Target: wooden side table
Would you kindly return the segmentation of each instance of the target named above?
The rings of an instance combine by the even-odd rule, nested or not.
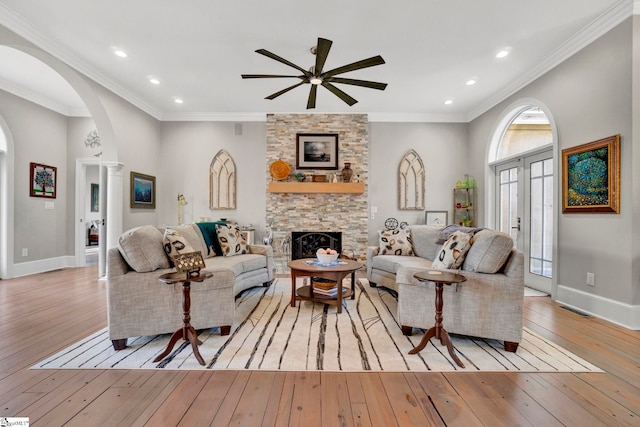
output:
[[[182,303],[183,309],[183,326],[172,334],[171,338],[165,350],[154,359],[154,362],[159,362],[170,353],[176,343],[180,338],[190,342],[193,353],[200,365],[205,366],[204,360],[200,354],[197,346],[203,343],[198,339],[194,328],[190,323],[190,288],[191,282],[201,282],[213,276],[212,272],[201,272],[196,276],[190,276],[186,273],[179,273],[175,272],[161,275],[159,278],[160,281],[167,284],[182,283],[183,295]]]
[[[435,316],[435,326],[430,328],[425,334],[420,343],[413,349],[408,354],[415,354],[421,351],[427,344],[432,337],[439,339],[442,345],[446,345],[449,353],[454,360],[460,367],[464,368],[464,365],[455,353],[453,347],[450,337],[442,325],[443,315],[442,316],[443,302],[443,285],[449,285],[466,281],[466,277],[446,271],[434,270],[426,270],[415,274],[414,277],[421,282],[434,282],[436,287],[435,304],[436,313]]]

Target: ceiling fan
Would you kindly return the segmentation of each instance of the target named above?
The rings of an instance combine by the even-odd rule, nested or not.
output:
[[[301,81],[264,98],[271,100],[303,84],[310,84],[311,86],[308,98],[307,109],[313,109],[316,105],[317,86],[323,86],[350,106],[359,102],[334,85],[336,83],[358,86],[380,90],[384,90],[388,84],[363,80],[338,77],[335,76],[345,73],[386,63],[380,55],[359,61],[327,71],[322,71],[333,42],[322,38],[318,38],[317,45],[311,48],[311,52],[316,55],[315,64],[308,71],[297,65],[264,49],[254,51],[300,71],[303,75],[276,75],[254,74],[242,74],[242,79],[271,78],[297,78]]]

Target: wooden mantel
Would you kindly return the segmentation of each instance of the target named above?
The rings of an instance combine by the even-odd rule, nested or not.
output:
[[[364,193],[365,189],[365,183],[363,182],[334,183],[328,182],[291,182],[273,181],[268,183],[268,191],[271,193]]]

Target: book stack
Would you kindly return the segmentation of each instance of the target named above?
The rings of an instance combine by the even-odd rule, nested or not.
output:
[[[315,295],[326,297],[336,297],[338,289],[337,286],[337,282],[324,279],[313,278],[313,291]]]

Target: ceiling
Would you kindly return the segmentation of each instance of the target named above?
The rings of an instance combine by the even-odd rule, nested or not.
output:
[[[319,3],[305,3],[289,0],[218,2],[203,0],[180,1],[152,0],[93,2],[83,0],[0,0],[0,23],[85,74],[160,120],[264,120],[265,113],[367,113],[372,121],[469,121],[562,61],[628,17],[640,11],[640,0],[542,0],[534,1],[466,0],[407,0],[392,6],[385,0],[326,1]],[[240,74],[300,74],[292,68],[254,52],[263,48],[308,70],[316,58],[309,52],[319,36],[334,41],[324,69],[334,68],[380,54],[387,64],[347,73],[343,77],[389,83],[385,91],[346,85],[336,85],[360,102],[350,107],[323,87],[318,90],[316,109],[306,110],[309,85],[303,85],[271,101],[263,98],[299,81],[295,79],[241,79]],[[81,115],[82,101],[59,75],[33,58],[9,48],[0,48],[0,87],[68,115]],[[126,59],[113,55],[116,48],[128,52]],[[510,55],[498,60],[496,53],[506,49]],[[149,84],[150,76],[159,79],[160,85]],[[465,83],[470,79],[477,80],[473,86]],[[176,105],[176,96],[184,101]]]

